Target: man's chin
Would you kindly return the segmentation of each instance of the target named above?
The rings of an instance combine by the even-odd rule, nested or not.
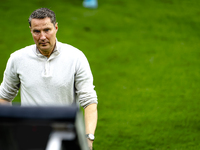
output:
[[[53,48],[49,46],[40,46],[37,48],[41,51],[46,52],[51,52]]]
[[[49,51],[50,48],[47,46],[41,46],[37,48],[40,50],[43,51]]]

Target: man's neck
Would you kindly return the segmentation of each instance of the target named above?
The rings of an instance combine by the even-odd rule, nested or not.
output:
[[[48,58],[50,57],[54,50],[56,46],[56,43],[55,43],[53,48],[51,50],[43,51],[38,48],[38,49],[40,53]]]
[[[55,46],[52,50],[48,51],[42,51],[39,49],[38,49],[40,53],[48,58],[51,57],[49,56],[53,53]]]

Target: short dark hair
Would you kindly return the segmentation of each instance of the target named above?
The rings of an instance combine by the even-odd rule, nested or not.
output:
[[[38,9],[34,11],[33,11],[28,20],[29,22],[30,27],[31,25],[31,20],[34,19],[43,19],[48,17],[48,19],[49,17],[51,21],[54,25],[55,27],[56,21],[56,17],[55,13],[51,10],[47,8],[40,8]]]

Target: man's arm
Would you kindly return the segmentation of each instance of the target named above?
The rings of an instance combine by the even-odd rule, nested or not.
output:
[[[98,119],[97,114],[97,104],[90,104],[90,105],[86,107],[84,111],[85,113],[85,120],[86,134],[95,134],[95,132],[97,124],[97,117]],[[88,139],[89,148],[92,150],[93,141],[92,141]]]
[[[12,102],[6,101],[8,100],[0,99],[0,105],[12,105]]]

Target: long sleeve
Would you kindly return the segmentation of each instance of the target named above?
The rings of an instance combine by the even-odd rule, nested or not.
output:
[[[4,74],[3,82],[1,83],[0,88],[0,98],[5,100],[12,101],[16,96],[18,92],[20,85],[20,81],[18,75],[17,75],[14,61],[12,55],[11,56],[8,61],[7,64]]]
[[[78,98],[78,100],[80,104],[83,108],[85,108],[89,105],[93,103],[98,103],[97,100],[97,95],[95,90],[94,89],[93,80],[93,76],[88,62],[87,59],[83,53],[80,54],[76,64],[75,84],[76,93]]]

